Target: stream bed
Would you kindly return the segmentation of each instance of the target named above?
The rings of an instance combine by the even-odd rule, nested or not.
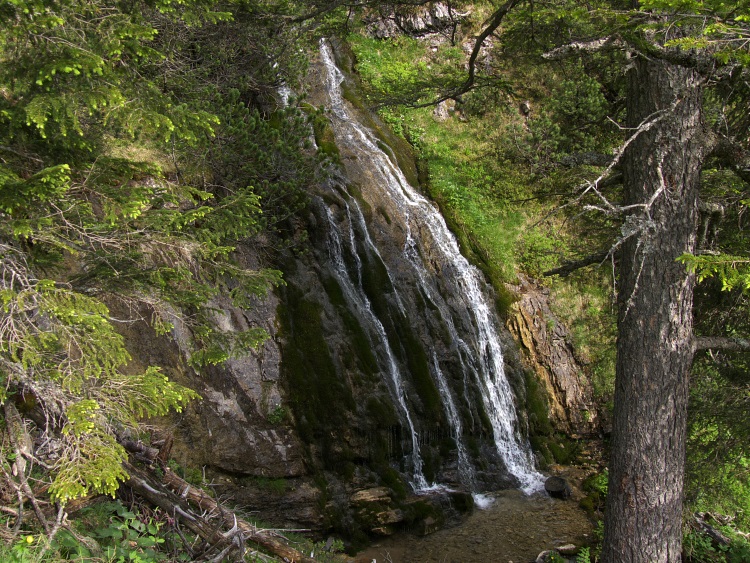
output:
[[[544,550],[571,543],[579,546],[589,542],[593,533],[593,525],[575,499],[559,500],[540,494],[528,496],[516,489],[493,493],[494,502],[487,509],[478,509],[459,526],[440,530],[426,537],[418,537],[405,534],[383,539],[357,555],[355,563],[433,563],[525,563],[534,561],[538,554]]]

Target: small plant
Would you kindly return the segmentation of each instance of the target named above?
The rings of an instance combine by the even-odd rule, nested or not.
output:
[[[750,542],[744,539],[737,538],[732,543],[729,548],[727,555],[727,559],[729,563],[742,563],[750,561]]]
[[[0,554],[3,558],[2,560],[8,563],[30,563],[37,560],[34,554],[35,537],[31,535],[20,537],[11,547],[0,550]]]
[[[683,554],[687,561],[703,562],[706,561],[720,561],[724,559],[722,556],[719,560],[719,554],[712,544],[711,539],[706,535],[691,529],[683,538]]]
[[[286,408],[279,404],[272,410],[268,416],[268,421],[272,424],[277,425],[283,423],[287,418],[287,412]]]
[[[330,538],[324,542],[317,542],[312,545],[310,555],[316,559],[314,560],[324,563],[335,563],[341,560],[335,555],[344,551],[344,543],[339,539]]]
[[[585,547],[581,549],[576,558],[576,563],[591,563],[591,555],[589,547]]]
[[[149,518],[145,521],[137,514],[129,510],[118,501],[107,503],[103,508],[115,513],[110,517],[109,524],[95,531],[94,535],[101,543],[108,561],[119,563],[131,562],[136,563],[152,563],[166,560],[166,555],[158,552],[157,548],[166,541],[160,535],[161,522],[156,522],[153,518]]]

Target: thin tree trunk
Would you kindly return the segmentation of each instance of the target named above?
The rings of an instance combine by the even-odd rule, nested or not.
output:
[[[634,233],[622,247],[621,257],[615,403],[611,465],[602,560],[609,563],[655,563],[680,561],[688,378],[693,355],[692,328],[693,278],[675,258],[694,249],[697,222],[699,173],[704,151],[701,144],[701,81],[694,71],[662,62],[638,58],[628,76],[628,125],[635,130],[643,122],[658,118],[658,124],[639,134],[627,150],[624,160],[625,204],[651,204],[629,216],[625,226]]]

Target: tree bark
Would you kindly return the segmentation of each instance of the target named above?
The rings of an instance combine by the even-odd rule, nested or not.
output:
[[[621,254],[616,380],[612,451],[602,560],[611,563],[655,563],[680,561],[688,378],[693,355],[692,314],[694,279],[675,258],[694,249],[698,215],[698,190],[700,169],[703,158],[701,116],[701,80],[696,71],[663,61],[637,58],[628,76],[628,126],[635,129],[643,122],[660,114],[659,123],[636,136],[624,155],[625,205],[649,204],[633,212],[626,223],[638,233],[622,243]]]

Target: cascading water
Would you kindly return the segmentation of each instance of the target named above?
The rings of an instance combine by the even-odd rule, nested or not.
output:
[[[373,311],[371,305],[362,288],[362,275],[361,262],[356,251],[355,234],[353,227],[353,222],[349,221],[349,237],[350,251],[357,263],[356,274],[358,285],[353,284],[345,264],[341,234],[339,228],[330,211],[327,210],[330,231],[329,244],[329,251],[334,267],[334,271],[350,307],[357,311],[360,317],[368,320],[367,325],[374,330],[370,337],[375,348],[383,349],[385,363],[390,380],[390,388],[405,419],[408,427],[412,444],[412,452],[411,456],[413,479],[413,487],[417,490],[426,489],[428,485],[423,473],[423,463],[419,453],[418,436],[405,397],[401,374],[388,340],[384,327]],[[347,213],[351,218],[351,209],[347,206]]]
[[[494,445],[507,470],[527,493],[539,488],[543,477],[534,470],[530,449],[518,430],[518,420],[512,391],[505,374],[497,321],[486,283],[478,270],[461,255],[457,242],[436,207],[413,188],[395,162],[381,149],[374,133],[360,124],[343,100],[341,86],[344,76],[335,65],[329,45],[321,41],[321,56],[326,72],[326,92],[334,137],[338,146],[347,146],[355,156],[351,157],[359,174],[368,178],[367,189],[361,196],[366,201],[375,198],[388,227],[402,239],[398,268],[392,267],[387,256],[382,256],[355,197],[339,183],[348,230],[345,235],[328,208],[326,212],[329,223],[329,253],[335,265],[335,275],[349,303],[368,326],[373,348],[380,351],[382,370],[389,375],[389,390],[410,433],[413,486],[418,490],[427,486],[420,454],[419,434],[402,373],[394,356],[385,327],[373,309],[362,287],[362,265],[358,256],[357,236],[364,241],[364,248],[385,267],[399,311],[419,310],[418,305],[410,308],[403,302],[420,303],[431,320],[422,321],[447,334],[442,345],[448,358],[443,360],[455,374],[458,368],[464,389],[473,387],[479,390],[484,410],[491,426]],[[458,454],[457,462],[460,479],[467,488],[475,490],[475,471],[463,440],[464,428],[459,411],[469,395],[459,398],[458,404],[452,395],[437,353],[433,348],[430,375],[442,397],[443,407]],[[355,264],[353,273],[345,266],[343,238]]]

